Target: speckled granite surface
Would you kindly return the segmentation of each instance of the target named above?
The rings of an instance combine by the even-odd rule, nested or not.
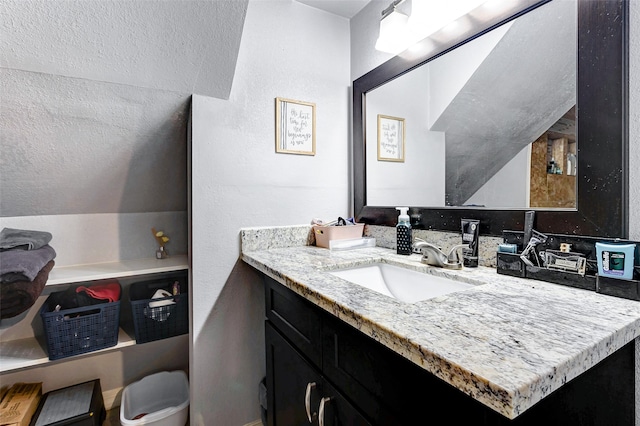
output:
[[[242,230],[243,260],[299,294],[481,402],[508,417],[513,419],[567,382],[590,368],[640,335],[640,303],[553,284],[498,275],[493,268],[482,267],[451,271],[426,266],[419,262],[420,255],[398,256],[394,250],[379,247],[335,252],[312,246],[283,247],[285,239],[300,240],[293,235],[304,231],[297,229],[288,234],[280,228],[276,229],[277,237],[264,228],[258,231],[267,241],[257,244],[256,230]],[[411,304],[398,301],[328,274],[328,270],[382,261],[429,273],[449,276],[465,282],[480,284],[470,289]],[[270,248],[276,238],[282,238],[279,248]]]
[[[266,227],[259,227],[244,229],[241,230],[241,243],[243,251],[251,251],[275,248],[292,247],[314,245],[315,241],[313,234],[311,225],[298,225],[294,226]]]
[[[420,238],[433,244],[439,247],[446,253],[454,246],[462,243],[461,235],[449,232],[445,232],[413,229],[412,232],[413,237]],[[496,251],[499,244],[503,242],[502,238],[496,237],[480,236],[479,241],[479,263],[481,266],[496,267]],[[396,230],[394,227],[367,225],[364,232],[366,236],[375,237],[377,246],[396,250]]]

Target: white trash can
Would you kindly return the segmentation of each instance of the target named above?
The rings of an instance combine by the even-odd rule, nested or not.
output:
[[[187,375],[181,370],[169,372],[165,371],[150,375],[125,387],[122,394],[122,400],[120,410],[120,422],[122,426],[137,426],[141,425],[166,426],[183,426],[187,424],[189,404],[189,387]]]

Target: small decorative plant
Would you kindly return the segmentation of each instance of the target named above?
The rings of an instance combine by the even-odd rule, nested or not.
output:
[[[165,248],[165,244],[170,241],[169,236],[165,235],[163,231],[158,231],[157,232],[155,228],[151,228],[153,234],[159,247],[156,253],[156,258],[161,259],[168,257],[168,253]]]

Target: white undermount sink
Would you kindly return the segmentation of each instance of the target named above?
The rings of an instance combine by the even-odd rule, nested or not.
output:
[[[329,273],[350,282],[404,302],[413,303],[443,295],[468,289],[474,287],[474,284],[462,282],[385,263],[376,263],[367,265],[331,271]]]

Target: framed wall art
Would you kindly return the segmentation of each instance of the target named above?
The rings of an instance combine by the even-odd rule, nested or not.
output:
[[[378,160],[383,161],[404,162],[405,156],[405,119],[401,118],[378,114],[377,118],[378,130],[378,144],[377,146]]]
[[[315,104],[313,103],[281,98],[276,98],[276,153],[285,153],[307,155],[315,155],[316,148],[315,131]]]

